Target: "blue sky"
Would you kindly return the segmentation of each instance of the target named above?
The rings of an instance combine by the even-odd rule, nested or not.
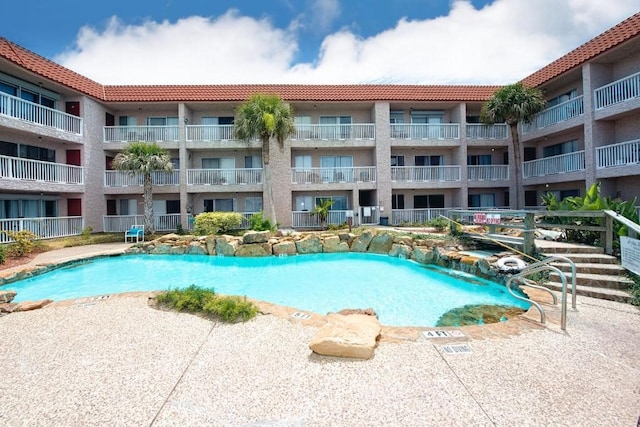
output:
[[[265,1],[191,0],[115,0],[89,7],[87,0],[23,0],[3,4],[3,15],[20,19],[2,19],[0,35],[100,82],[110,84],[296,83],[411,83],[434,84],[504,84],[520,79],[640,10],[640,0],[278,0]]]

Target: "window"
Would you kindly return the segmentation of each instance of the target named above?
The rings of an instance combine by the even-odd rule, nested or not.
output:
[[[395,194],[393,195],[392,196],[392,209],[403,209],[405,208],[404,199],[404,194]]]
[[[120,210],[120,215],[137,215],[137,201],[134,199],[121,199],[119,200]]]
[[[325,126],[321,126],[320,135],[321,139],[347,139],[351,137],[351,126],[346,126],[351,124],[352,120],[351,116],[320,116],[320,124]]]
[[[478,124],[482,123],[481,117],[478,115],[467,115],[465,121],[467,122],[465,123],[474,124]]]
[[[18,157],[18,144],[12,143],[10,142],[0,141],[0,155],[15,157]]]
[[[262,166],[261,156],[257,155],[253,155],[251,156],[245,156],[244,159],[244,167],[250,169],[254,168],[258,169],[263,167]]]
[[[33,160],[37,160],[49,162],[55,162],[56,154],[55,150],[39,147],[28,145],[19,145],[19,157]]]
[[[213,212],[217,211],[226,212],[231,212],[235,211],[235,198],[227,198],[223,199],[222,198],[218,199],[204,199],[204,212]]]
[[[311,116],[294,116],[294,122],[296,131],[293,138],[302,139],[311,139],[312,135]]]
[[[444,208],[444,195],[438,194],[433,195],[414,195],[414,208],[418,209],[425,208]]]
[[[435,155],[427,156],[420,155],[414,157],[414,162],[415,166],[438,166],[444,164],[443,156],[433,156]]]
[[[352,177],[353,169],[353,156],[321,156],[320,161],[322,180],[325,182],[349,182],[353,181]]]
[[[391,158],[391,165],[392,167],[397,166],[405,166],[405,159],[404,155],[392,155]]]
[[[202,169],[235,169],[235,158],[201,158]]]
[[[319,205],[323,202],[327,200],[332,200],[333,202],[332,207],[331,205],[330,210],[348,210],[348,205],[346,196],[326,196],[322,197],[315,197],[315,206]]]
[[[0,81],[0,92],[2,92],[13,96],[17,96],[18,88],[14,86],[4,82]]]
[[[559,155],[566,154],[578,151],[578,140],[567,141],[562,143],[549,146],[543,148],[543,157],[549,157]]]
[[[468,195],[468,206],[472,208],[476,208],[495,207],[495,195],[492,193],[488,193],[486,194],[473,194]]]
[[[245,212],[261,212],[263,209],[263,202],[262,197],[256,196],[258,197],[246,197],[245,200]]]
[[[169,214],[179,214],[180,212],[180,201],[178,200],[166,200],[166,213]]]
[[[415,127],[411,129],[413,133],[412,137],[416,139],[437,139],[445,137],[443,133],[444,129],[440,126],[438,126],[444,122],[444,113],[440,112],[420,111],[411,111],[411,123],[413,124],[428,125],[426,126]]]
[[[467,158],[467,164],[470,165],[491,165],[492,163],[492,157],[489,153],[485,155],[468,155]]]
[[[295,209],[297,211],[309,211],[313,209],[313,200],[312,196],[296,196],[295,203],[296,204]]]
[[[570,100],[571,99],[575,98],[577,95],[577,89],[573,89],[569,91],[548,100],[547,102],[547,106],[548,108]]]

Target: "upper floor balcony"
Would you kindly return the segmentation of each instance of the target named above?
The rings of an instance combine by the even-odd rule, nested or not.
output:
[[[596,148],[596,165],[597,169],[600,169],[640,164],[640,140],[632,140],[634,141],[629,141]]]
[[[420,140],[458,140],[460,137],[460,124],[456,123],[417,124],[392,123],[390,125],[391,139]]]
[[[508,125],[504,124],[479,124],[471,123],[465,125],[466,131],[466,139],[491,140],[504,140],[508,139]]]
[[[143,185],[144,177],[142,173],[132,171],[108,170],[104,172],[104,186],[113,188],[118,187],[137,187]],[[153,186],[179,186],[179,170],[175,170],[172,172],[153,171],[151,177]]]
[[[450,166],[395,166],[391,167],[391,180],[397,182],[427,182],[434,181],[438,182],[449,181],[461,181],[461,167],[458,165],[452,165]]]
[[[235,140],[234,125],[188,125],[186,128],[186,140],[189,141],[200,142],[223,141]]]
[[[313,184],[336,183],[376,182],[376,166],[366,166],[364,167],[341,167],[319,168],[292,168],[291,173],[292,184]]]
[[[467,181],[509,181],[509,165],[469,165],[467,168]]]
[[[594,92],[594,99],[595,109],[598,110],[629,100],[640,97],[640,72],[618,80],[596,89]]]
[[[75,135],[81,136],[83,128],[83,119],[79,117],[54,109],[47,107],[1,92],[0,93],[0,116],[5,116],[19,120]]]
[[[34,181],[51,183],[70,184],[84,184],[84,167],[78,166],[48,162],[5,156],[0,156],[0,177],[6,179],[12,179],[26,181]]]
[[[539,177],[544,176],[581,171],[585,170],[585,151],[581,150],[575,152],[538,159],[531,161],[523,162],[523,169],[522,167],[523,178]]]
[[[291,139],[294,140],[326,140],[331,141],[354,140],[375,140],[375,124],[369,123],[357,124],[297,124],[295,127],[295,132]]]
[[[544,110],[533,117],[530,123],[522,123],[522,133],[528,133],[538,129],[543,129],[548,127],[568,120],[580,116],[584,114],[584,109],[583,96],[578,96],[567,101],[558,104]]]
[[[235,168],[231,169],[187,169],[187,185],[241,185],[262,184],[262,168]]]
[[[165,126],[105,126],[103,129],[103,142],[175,142],[179,140],[179,126],[175,125],[167,125]]]

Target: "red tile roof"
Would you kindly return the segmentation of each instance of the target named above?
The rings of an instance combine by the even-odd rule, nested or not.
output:
[[[282,98],[289,101],[347,102],[356,101],[486,101],[500,86],[451,85],[447,86],[427,85],[286,85],[279,84],[265,85],[136,85],[129,86],[115,85],[103,85],[38,55],[0,36],[0,57],[5,59],[29,71],[100,100],[108,102],[117,102],[242,101],[255,93],[268,93],[277,94]],[[527,86],[538,86],[570,70],[640,34],[640,12],[624,21],[538,71],[522,80]]]
[[[526,86],[533,87],[539,86],[558,76],[623,43],[640,34],[640,12],[623,21],[548,65],[522,80]]]

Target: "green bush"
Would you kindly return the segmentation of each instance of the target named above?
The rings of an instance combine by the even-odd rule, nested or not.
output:
[[[1,244],[0,245],[0,264],[4,264],[6,262],[5,245]]]
[[[275,231],[276,227],[271,223],[269,219],[264,218],[263,212],[253,213],[249,218],[249,229],[256,231]]]
[[[427,222],[429,226],[434,228],[439,231],[444,231],[449,225],[449,221],[445,218],[440,217],[432,219],[431,220]]]
[[[630,279],[634,282],[629,291],[632,298],[630,303],[633,305],[640,306],[640,277],[634,273],[630,272],[628,274]]]
[[[194,228],[194,233],[198,235],[208,235],[228,232],[231,230],[238,229],[242,223],[242,214],[235,212],[207,212],[196,215],[195,219]]]
[[[88,239],[91,235],[93,231],[92,227],[88,226],[82,230],[81,234],[84,239]]]
[[[22,230],[18,231],[5,231],[8,237],[14,240],[14,243],[11,243],[7,251],[10,256],[19,257],[29,254],[33,251],[36,246],[36,240],[37,236],[32,232],[28,230]]]
[[[205,304],[203,311],[217,316],[228,322],[245,321],[249,320],[255,317],[257,313],[257,308],[252,302],[247,300],[246,297],[230,296],[216,296]]]
[[[196,286],[197,285],[191,285],[185,288],[173,289],[160,294],[156,298],[159,303],[164,306],[178,311],[201,312],[208,301],[214,298],[215,294],[214,289],[208,289]]]

